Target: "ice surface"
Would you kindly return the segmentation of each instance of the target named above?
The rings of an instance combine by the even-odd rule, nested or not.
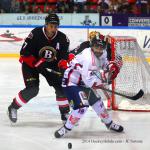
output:
[[[0,62],[0,150],[68,150],[68,143],[71,142],[72,144],[72,150],[137,150],[150,150],[150,134],[149,136],[150,128],[150,113],[130,112],[119,112],[109,111],[115,121],[123,125],[125,129],[124,133],[116,133],[108,131],[93,111],[89,110],[81,121],[79,126],[75,127],[73,131],[69,135],[62,139],[54,139],[54,131],[62,126],[56,102],[53,88],[50,88],[42,76],[41,79],[40,92],[38,96],[32,100],[25,106],[21,108],[18,112],[18,121],[13,127],[10,123],[7,116],[7,106],[11,103],[12,99],[24,86],[21,74],[21,67],[17,59],[2,59],[1,57]]]

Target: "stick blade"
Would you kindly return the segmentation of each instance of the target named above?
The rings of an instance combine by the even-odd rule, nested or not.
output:
[[[137,100],[143,96],[144,94],[144,92],[141,88],[138,93],[132,97],[130,98],[133,100]]]

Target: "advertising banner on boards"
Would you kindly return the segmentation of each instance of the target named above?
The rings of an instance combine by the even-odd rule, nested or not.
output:
[[[150,17],[148,16],[143,15],[136,17],[135,15],[127,14],[129,15],[125,14],[115,14],[111,15],[106,15],[100,16],[100,25],[103,26],[127,26],[142,27],[150,27]]]
[[[45,22],[45,18],[47,14],[26,14],[18,13],[16,14],[1,14],[0,21],[0,25],[43,25]],[[65,13],[67,14],[58,14],[60,21],[60,25],[65,26],[99,26],[99,14],[81,13],[83,14],[69,14]]]

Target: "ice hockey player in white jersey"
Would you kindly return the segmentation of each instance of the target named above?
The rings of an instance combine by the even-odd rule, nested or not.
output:
[[[120,69],[115,62],[109,61],[108,62],[107,56],[107,52],[103,43],[103,41],[98,35],[94,35],[96,36],[90,41],[90,47],[84,50],[79,54],[70,62],[70,66],[68,67],[64,73],[62,84],[65,93],[73,110],[72,111],[69,116],[64,126],[57,130],[54,135],[56,138],[60,138],[64,136],[64,135],[72,130],[76,123],[78,123],[83,116],[86,112],[89,106],[91,106],[103,123],[106,125],[107,129],[112,130],[117,132],[121,132],[123,131],[123,127],[122,126],[115,123],[113,121],[111,117],[107,111],[100,96],[97,96],[96,91],[98,88],[108,83],[108,80],[112,80],[116,78],[118,73],[119,73]]]

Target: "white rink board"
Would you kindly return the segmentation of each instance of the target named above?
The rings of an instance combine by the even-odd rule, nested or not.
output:
[[[101,33],[105,35],[116,36],[131,36],[136,38],[142,50],[148,54],[149,57],[150,47],[150,30],[145,30],[133,29],[135,30],[127,29],[112,29],[114,28],[109,29],[105,28],[101,29],[89,29],[89,30],[85,28],[60,28],[60,31],[66,33],[70,40],[70,49],[72,49],[79,45],[82,42],[88,39],[88,32],[93,30],[97,30],[101,32]],[[4,39],[0,36],[0,49],[0,53],[19,53],[19,51],[24,40],[32,29],[33,28],[0,28],[0,35],[6,33],[6,30],[9,30],[11,34],[12,33],[17,37],[22,38],[23,40],[19,42],[2,42],[1,40]]]
[[[19,28],[8,28],[4,29],[0,28],[0,35],[3,34],[8,30],[15,35],[15,36],[23,39],[22,41],[14,42],[4,42],[0,41],[0,53],[19,53],[21,47],[24,41],[24,40],[28,35],[32,29],[32,28],[25,29]],[[59,29],[67,35],[69,39],[71,44],[70,45],[70,49],[73,49],[74,48],[84,41],[87,40],[87,29],[67,29],[61,28],[63,29]],[[0,36],[0,40],[4,39]]]

